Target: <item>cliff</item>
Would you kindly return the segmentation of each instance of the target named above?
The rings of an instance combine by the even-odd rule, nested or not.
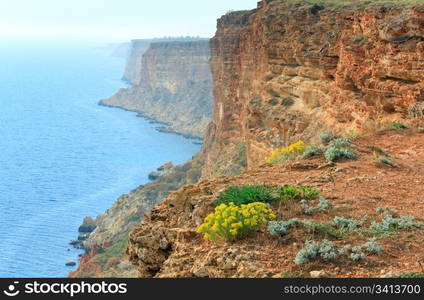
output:
[[[423,136],[414,126],[424,126],[424,6],[403,5],[406,1],[362,5],[362,1],[327,1],[332,5],[315,5],[308,1],[279,1],[263,0],[255,10],[230,13],[219,19],[217,33],[211,41],[211,64],[214,82],[214,113],[206,134],[202,154],[205,159],[201,183],[184,187],[165,198],[130,235],[127,253],[142,277],[307,277],[309,271],[324,269],[331,277],[373,277],[392,272],[419,271],[423,245],[422,232],[411,231],[395,237],[379,237],[387,253],[363,263],[339,263],[317,262],[302,268],[294,264],[294,256],[302,247],[307,236],[319,237],[320,233],[297,232],[276,240],[264,228],[252,237],[232,243],[213,244],[204,240],[195,230],[213,209],[215,200],[227,186],[257,184],[270,186],[309,185],[316,187],[331,203],[330,217],[340,215],[359,218],[368,213],[376,221],[376,207],[388,206],[404,214],[420,218],[418,211],[423,208],[419,195],[423,193]],[[272,150],[301,140],[318,145],[319,135],[328,132],[353,139],[359,159],[328,164],[322,157],[291,162],[284,165],[264,165],[264,159]],[[376,163],[376,152],[369,149],[383,149],[398,161],[397,167],[389,168]],[[382,123],[389,124],[394,121],[401,122],[415,129],[400,131],[381,130]],[[279,212],[281,218],[296,217],[297,206]],[[354,235],[344,237],[347,243],[356,244],[362,237]],[[328,216],[320,214],[309,217],[310,221],[323,222]],[[245,165],[248,171],[236,177],[243,169]]]
[[[141,75],[141,69],[142,55],[146,52],[150,45],[154,40],[150,39],[140,39],[136,40],[132,40],[129,51],[126,57],[127,59],[126,65],[122,79],[134,85],[139,84]]]
[[[424,106],[424,84],[423,79],[424,45],[423,12],[422,7],[405,7],[398,1],[383,5],[378,4],[361,6],[361,1],[330,1],[331,6],[312,5],[305,1],[261,1],[256,10],[231,13],[219,19],[216,35],[211,41],[211,61],[214,83],[214,113],[205,141],[206,164],[204,176],[225,175],[234,165],[228,163],[228,157],[237,157],[241,143],[246,146],[248,167],[254,167],[262,163],[269,150],[301,140],[314,142],[320,134],[325,132],[359,134],[372,131],[379,126],[379,121],[404,120],[422,117]],[[351,6],[342,6],[346,2]]]
[[[134,50],[127,63],[132,65],[127,68],[125,77],[136,85],[129,88],[119,90],[115,95],[108,99],[103,100],[101,104],[109,106],[119,107],[134,111],[168,125],[160,130],[180,133],[196,137],[203,137],[206,128],[212,113],[212,80],[209,61],[210,55],[209,40],[200,40],[196,41],[178,41],[149,43],[151,44],[140,60],[140,54],[146,46],[146,41],[133,43]]]

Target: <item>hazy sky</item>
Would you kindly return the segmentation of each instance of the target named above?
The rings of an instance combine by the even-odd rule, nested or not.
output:
[[[251,9],[255,8],[258,0],[107,0],[0,0],[0,36],[45,37],[91,37],[105,40],[116,41],[128,40],[134,38],[142,38],[189,35],[194,36],[210,37],[214,34],[216,26],[216,19],[230,10]]]

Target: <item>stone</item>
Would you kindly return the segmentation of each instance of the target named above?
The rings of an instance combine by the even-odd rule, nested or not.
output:
[[[319,270],[321,271],[311,271],[310,274],[311,278],[328,278],[331,276],[328,273],[323,270]]]
[[[90,218],[89,216],[84,218],[83,223],[79,228],[78,231],[81,233],[89,233],[95,230],[96,226],[95,220],[91,217]]]

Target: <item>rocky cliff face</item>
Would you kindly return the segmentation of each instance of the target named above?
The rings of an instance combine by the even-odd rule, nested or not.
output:
[[[214,114],[208,129],[202,153],[206,159],[202,174],[205,180],[195,185],[190,185],[170,194],[160,205],[156,206],[138,228],[132,231],[127,252],[142,277],[264,277],[305,276],[304,272],[326,267],[317,263],[305,269],[294,265],[293,258],[303,244],[304,236],[291,236],[286,239],[275,241],[263,230],[255,237],[232,244],[213,245],[203,240],[194,230],[213,209],[213,203],[221,191],[230,185],[263,184],[274,186],[305,184],[316,186],[334,201],[334,208],[342,210],[349,206],[347,214],[359,217],[363,214],[372,213],[378,205],[390,205],[403,213],[418,217],[416,210],[406,208],[422,206],[418,196],[422,188],[422,151],[423,135],[415,132],[400,134],[395,132],[373,135],[382,122],[400,121],[407,124],[424,123],[424,7],[392,4],[344,7],[311,5],[304,1],[263,0],[256,10],[230,13],[219,19],[217,32],[211,43],[211,61],[214,84]],[[330,131],[336,134],[354,136],[366,133],[368,137],[357,140],[357,149],[361,154],[358,161],[336,165],[318,161],[301,161],[283,166],[263,165],[265,156],[274,148],[302,140],[315,143],[319,135]],[[394,249],[406,241],[400,238],[383,240],[391,253],[364,265],[332,265],[331,275],[343,277],[356,276],[378,276],[381,269],[402,270],[419,269],[422,242],[415,242],[407,255]],[[367,147],[373,143],[390,150],[394,157],[400,157],[400,170],[382,170],[373,163],[373,153]],[[409,193],[392,185],[384,178],[395,178],[403,182],[402,186],[412,187]],[[248,166],[247,172],[237,177],[215,177],[240,173],[244,164]]]
[[[237,157],[237,146],[244,142],[246,147],[248,166],[253,167],[263,162],[270,149],[301,140],[314,140],[321,133],[326,132],[358,134],[374,130],[382,120],[422,118],[424,106],[424,12],[422,7],[403,7],[395,5],[374,5],[345,8],[334,6],[326,7],[307,4],[301,1],[261,1],[256,10],[230,13],[219,19],[217,32],[211,43],[215,101],[213,119],[206,136],[205,149],[207,156],[205,176],[221,175],[229,168],[228,157]]]
[[[124,72],[122,79],[134,85],[139,84],[141,75],[141,69],[142,55],[146,52],[150,45],[154,40],[146,39],[140,39],[138,40],[132,40],[127,58],[126,66]]]
[[[212,113],[212,80],[209,61],[210,57],[210,51],[209,40],[191,41],[155,42],[151,44],[140,60],[139,56],[146,44],[139,42],[134,45],[138,47],[129,61],[132,65],[127,71],[135,71],[136,75],[124,75],[135,85],[126,89],[122,89],[112,97],[101,102],[103,105],[119,107],[139,112],[143,115],[165,123],[169,125],[161,130],[176,132],[202,138]]]

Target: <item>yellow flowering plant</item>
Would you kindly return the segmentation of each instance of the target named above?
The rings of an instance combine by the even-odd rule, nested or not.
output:
[[[307,149],[308,148],[306,144],[302,141],[299,141],[295,143],[288,146],[284,148],[279,148],[275,149],[271,155],[265,159],[267,163],[279,163],[284,162],[288,160],[294,159],[298,157],[304,153]]]
[[[233,203],[219,205],[215,208],[215,212],[207,216],[204,223],[197,228],[197,232],[203,234],[205,239],[216,242],[221,240],[234,241],[247,236],[255,232],[272,220],[276,218],[275,214],[268,204],[259,202],[238,206]]]

